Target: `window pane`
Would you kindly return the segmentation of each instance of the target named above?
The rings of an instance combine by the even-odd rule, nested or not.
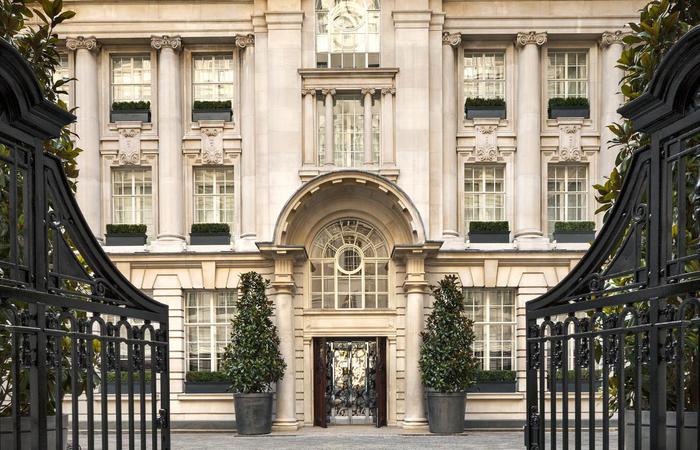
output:
[[[234,75],[232,54],[219,54],[217,55],[197,55],[193,57],[193,73],[192,77],[193,91],[193,101],[233,101],[233,87]]]
[[[333,0],[326,2],[316,2],[315,21],[317,67],[354,68],[379,67],[380,25],[380,1],[346,0]]]
[[[483,370],[511,370],[514,366],[515,331],[516,321],[514,312],[515,304],[515,296],[513,290],[499,289],[481,289],[472,288],[464,289],[465,303],[465,315],[474,321],[474,330],[475,334],[474,351],[475,355],[480,361]]]
[[[492,53],[470,52],[465,52],[463,68],[464,92],[465,98],[505,98],[505,55],[501,52]]]
[[[112,169],[112,223],[117,224],[142,224],[147,226],[147,233],[150,237],[152,233],[152,189],[151,168],[139,168],[137,169]]]
[[[548,228],[550,235],[554,232],[555,221],[588,221],[588,189],[587,166],[583,164],[551,164],[548,168],[547,193],[547,206]]]
[[[465,237],[469,230],[469,222],[474,221],[504,221],[506,216],[505,205],[505,173],[503,165],[466,164],[464,168],[464,215]]]
[[[234,211],[234,168],[195,168],[194,173],[194,223],[228,223],[233,231]]]
[[[549,98],[560,97],[588,97],[588,79],[587,52],[548,51],[548,61],[547,74],[548,80],[547,89]]]
[[[113,56],[111,59],[112,71],[111,75],[112,93],[112,102],[131,101],[150,101],[151,71],[150,56],[146,55],[139,55],[137,56]]]
[[[236,290],[216,291],[208,291],[198,290],[185,292],[185,326],[187,370],[192,371],[210,371],[219,369],[219,362],[223,354],[223,350],[229,339],[231,328],[231,321],[235,313],[236,295]]]

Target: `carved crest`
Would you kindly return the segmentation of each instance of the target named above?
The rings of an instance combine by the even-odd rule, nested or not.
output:
[[[201,130],[201,158],[203,164],[223,164],[223,135],[221,129],[213,127],[203,127]]]
[[[141,132],[140,128],[121,128],[119,131],[119,139],[118,162],[122,165],[140,165],[141,157],[140,146],[141,148],[140,137]]]
[[[559,130],[559,159],[563,161],[580,161],[583,155],[581,147],[581,125],[574,125],[569,124],[565,125],[560,125]]]
[[[497,127],[493,125],[489,125],[485,126],[476,126],[476,135],[475,158],[478,161],[482,161],[492,162],[498,160],[499,154],[497,144],[497,135],[496,133]]]

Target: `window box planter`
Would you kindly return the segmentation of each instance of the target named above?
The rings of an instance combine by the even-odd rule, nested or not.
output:
[[[198,393],[229,393],[230,382],[215,381],[203,382],[195,382],[187,381],[185,384],[185,392],[197,394]]]
[[[594,222],[555,222],[555,230],[553,234],[553,239],[559,243],[588,243],[594,240],[595,237]]]
[[[231,238],[229,224],[215,223],[209,224],[193,224],[190,235],[190,245],[226,245],[230,244]]]
[[[123,225],[107,224],[106,245],[109,246],[141,246],[145,245],[147,241],[146,230],[146,225]]]
[[[480,381],[475,384],[467,389],[467,393],[509,393],[516,392],[517,388],[517,383],[514,381]]]
[[[137,102],[113,102],[110,114],[110,122],[113,123],[123,121],[138,121],[146,123],[151,121],[150,102],[144,101],[139,101]]]
[[[550,119],[579,117],[578,118],[590,118],[590,106],[587,98],[579,97],[572,97],[570,98],[553,98],[549,100],[549,105],[548,110]]]
[[[468,98],[465,102],[465,114],[467,119],[482,118],[506,118],[506,111],[505,100],[498,98],[492,99]]]
[[[468,234],[470,243],[510,243],[510,232],[508,222],[470,222],[470,229]]]
[[[195,101],[193,104],[192,118],[193,122],[205,120],[222,120],[229,123],[232,119],[231,101]]]

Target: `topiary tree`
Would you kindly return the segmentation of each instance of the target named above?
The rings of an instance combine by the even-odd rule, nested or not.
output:
[[[241,296],[237,303],[237,310],[233,320],[229,344],[225,347],[222,371],[231,382],[231,391],[238,393],[252,393],[269,392],[271,384],[281,379],[287,366],[279,352],[280,342],[276,327],[271,320],[272,312],[271,303],[268,299],[265,292],[270,282],[256,272],[252,271],[241,275],[240,280]]]
[[[463,315],[464,296],[458,285],[456,276],[449,275],[439,282],[439,286],[432,291],[435,298],[432,312],[427,320],[426,330],[422,334],[423,341],[421,346],[420,365],[422,380],[425,387],[441,392],[462,392],[475,382],[478,364],[472,350],[474,335],[472,321]]]

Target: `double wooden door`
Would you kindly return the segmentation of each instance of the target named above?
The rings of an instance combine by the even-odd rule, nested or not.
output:
[[[378,427],[387,425],[386,337],[370,338],[326,338],[320,337],[314,339],[314,425],[324,427],[330,424],[373,424]]]

